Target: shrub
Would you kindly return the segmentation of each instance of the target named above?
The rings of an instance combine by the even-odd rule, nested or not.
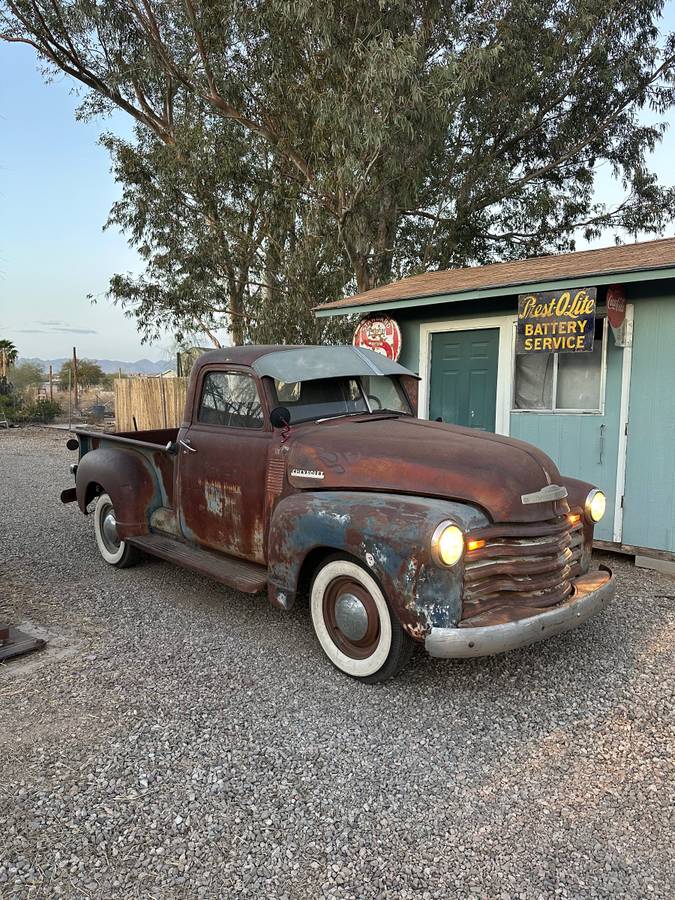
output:
[[[24,420],[24,413],[22,409],[22,405],[21,398],[13,392],[5,395],[0,395],[0,415],[4,414],[11,423]]]
[[[62,412],[60,404],[55,401],[45,399],[41,399],[27,406],[25,410],[26,419],[30,421],[38,421],[44,423],[52,422],[56,416]]]

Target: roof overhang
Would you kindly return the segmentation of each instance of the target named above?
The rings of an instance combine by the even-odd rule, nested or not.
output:
[[[478,289],[451,293],[428,294],[399,299],[383,300],[371,303],[358,303],[331,308],[319,307],[315,309],[315,315],[319,318],[355,314],[376,313],[380,311],[387,311],[446,303],[488,299],[515,295],[524,291],[544,291],[555,290],[574,284],[586,286],[598,286],[616,283],[631,283],[675,278],[675,267],[622,270],[597,274],[585,274],[538,282],[516,282]]]

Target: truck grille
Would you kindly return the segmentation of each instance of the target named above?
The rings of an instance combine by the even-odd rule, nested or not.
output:
[[[465,562],[463,612],[461,625],[492,624],[533,615],[566,599],[572,591],[572,579],[580,574],[583,542],[583,525],[580,518],[573,521],[565,515],[533,524],[502,524],[488,527],[469,535],[470,540],[485,540],[485,545],[473,550],[467,550]]]

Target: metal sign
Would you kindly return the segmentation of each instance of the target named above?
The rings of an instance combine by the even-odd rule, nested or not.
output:
[[[393,361],[397,361],[400,355],[402,342],[400,329],[397,322],[388,315],[373,315],[365,318],[358,325],[353,336],[353,346],[360,347],[372,350],[381,354]]]
[[[519,295],[516,346],[516,354],[584,352],[592,351],[594,339],[597,289],[584,287]]]
[[[626,310],[626,300],[625,291],[623,285],[615,285],[608,286],[606,299],[607,305],[607,316],[609,323],[613,329],[619,329],[625,320]]]

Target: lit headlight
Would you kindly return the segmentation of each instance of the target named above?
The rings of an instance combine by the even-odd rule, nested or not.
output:
[[[604,516],[606,508],[606,497],[602,491],[595,489],[590,491],[586,499],[585,506],[585,513],[589,522],[598,523]]]
[[[456,525],[447,521],[440,524],[436,529],[432,538],[432,554],[436,562],[446,566],[454,566],[462,557],[464,550],[464,535],[460,528]]]

